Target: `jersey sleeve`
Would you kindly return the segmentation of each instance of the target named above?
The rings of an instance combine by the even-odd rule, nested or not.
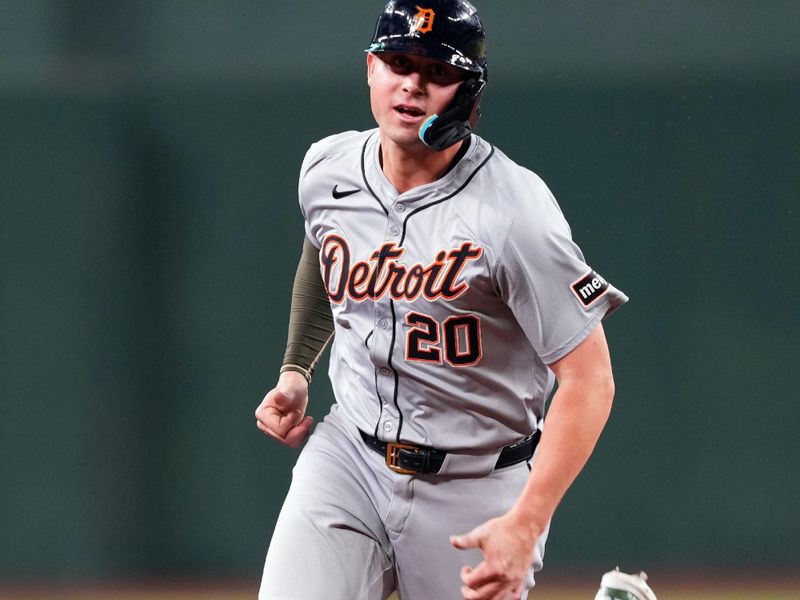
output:
[[[586,263],[582,252],[572,238],[570,229],[554,197],[543,182],[532,174],[527,186],[532,192],[530,196],[513,204],[507,236],[498,254],[495,272],[495,284],[504,300],[514,314],[529,341],[544,363],[550,364],[565,356],[582,342],[602,319],[627,301],[627,296],[612,285]]]
[[[337,161],[359,149],[364,140],[371,132],[348,131],[323,138],[310,146],[303,159],[298,180],[298,198],[304,222],[306,239],[318,249],[321,244],[319,215],[324,212],[325,203],[330,201],[330,192],[334,179],[343,182],[341,171],[337,170]]]
[[[308,215],[308,205],[309,199],[306,185],[309,171],[323,159],[319,150],[320,142],[311,145],[305,155],[301,165],[300,173],[298,179],[298,199],[301,213],[304,221],[305,237],[307,241],[317,248],[320,244],[311,231]]]

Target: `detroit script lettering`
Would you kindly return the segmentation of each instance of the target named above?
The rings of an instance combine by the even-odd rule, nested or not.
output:
[[[320,253],[324,284],[331,301],[338,304],[344,301],[345,295],[358,302],[368,299],[377,300],[388,292],[394,299],[411,301],[422,295],[429,300],[443,299],[450,300],[458,297],[468,289],[468,283],[458,281],[459,275],[468,261],[477,260],[482,254],[482,248],[468,241],[464,242],[457,248],[439,251],[430,264],[416,263],[408,267],[397,262],[405,253],[405,249],[392,242],[385,243],[372,254],[369,259],[351,263],[352,257],[349,245],[346,238],[332,233],[324,239]]]

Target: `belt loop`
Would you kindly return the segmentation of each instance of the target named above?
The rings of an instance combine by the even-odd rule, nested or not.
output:
[[[430,468],[430,451],[425,451],[421,453],[423,454],[422,461],[422,473],[430,473],[431,469]]]

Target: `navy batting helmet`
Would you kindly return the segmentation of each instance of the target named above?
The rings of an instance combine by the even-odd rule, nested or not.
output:
[[[419,136],[425,144],[435,150],[442,150],[469,136],[479,116],[478,105],[487,80],[486,39],[484,28],[474,6],[465,0],[391,0],[385,7],[378,19],[374,35],[367,51],[372,53],[397,52],[422,56],[441,61],[467,71],[467,75],[451,105],[440,115],[430,116],[420,127]]]

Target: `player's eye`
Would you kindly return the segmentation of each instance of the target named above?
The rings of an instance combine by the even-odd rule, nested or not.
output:
[[[396,55],[391,58],[390,64],[394,70],[403,72],[407,72],[410,68],[410,61],[407,56],[401,55]]]
[[[428,73],[431,81],[440,85],[449,85],[457,82],[463,79],[463,74],[461,70],[439,63],[435,63],[430,66]]]

